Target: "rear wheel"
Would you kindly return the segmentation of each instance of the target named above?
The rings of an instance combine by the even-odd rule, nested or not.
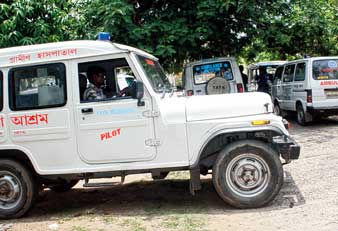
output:
[[[306,122],[305,112],[301,104],[297,104],[296,108],[297,120],[298,123],[303,126],[306,125],[307,121]]]
[[[38,188],[34,178],[30,171],[25,167],[19,163],[15,161],[7,159],[2,159],[0,162],[0,218],[17,218],[22,216],[27,213],[32,206],[35,202],[38,194]]]
[[[221,151],[213,167],[213,180],[214,186],[217,192],[222,199],[229,204],[238,208],[254,208],[263,206],[271,202],[278,193],[283,183],[283,169],[278,155],[272,148],[260,141],[248,140],[250,141],[239,141],[231,144]]]

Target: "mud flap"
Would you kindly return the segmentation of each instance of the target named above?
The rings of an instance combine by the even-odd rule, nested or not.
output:
[[[201,188],[200,172],[200,169],[198,168],[193,168],[195,169],[190,169],[190,192],[193,196],[195,195],[195,191],[201,190],[202,186]]]

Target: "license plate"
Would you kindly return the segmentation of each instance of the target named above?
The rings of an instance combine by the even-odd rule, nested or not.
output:
[[[327,97],[338,97],[338,90],[325,90],[325,93]]]

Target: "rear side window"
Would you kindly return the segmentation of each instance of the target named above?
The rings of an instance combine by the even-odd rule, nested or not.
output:
[[[2,111],[3,107],[3,75],[1,71],[0,72],[0,111]]]
[[[203,84],[207,82],[212,78],[217,77],[222,77],[226,79],[227,80],[233,80],[233,74],[230,62],[226,61],[223,62],[211,63],[204,64],[193,66],[193,75],[194,83],[197,84]]]
[[[294,81],[304,81],[305,79],[306,64],[304,63],[298,63],[296,67],[295,73],[295,77]]]
[[[287,65],[285,68],[285,69],[283,77],[283,82],[292,82],[293,80],[295,65],[293,64],[291,65]]]
[[[12,110],[36,109],[43,108],[57,107],[65,105],[67,100],[66,93],[66,76],[65,65],[60,63],[53,64],[25,67],[12,69],[9,74],[10,89],[10,106]]]
[[[318,80],[338,79],[338,59],[331,59],[329,60],[318,60],[313,62],[313,79]]]

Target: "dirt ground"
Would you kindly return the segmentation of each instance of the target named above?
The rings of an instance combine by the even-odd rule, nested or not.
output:
[[[37,204],[27,217],[18,220],[0,221],[0,230],[16,231],[21,230],[65,230],[69,231],[110,230],[151,231],[172,230],[179,231],[208,230],[212,231],[225,230],[244,230],[248,231],[257,230],[327,230],[338,231],[338,152],[338,118],[332,118],[316,122],[303,128],[293,122],[290,132],[302,146],[300,159],[284,166],[285,176],[283,188],[275,200],[269,205],[261,209],[240,210],[229,207],[218,197],[213,187],[210,177],[203,180],[203,189],[194,196],[189,195],[188,172],[172,172],[166,180],[152,181],[149,175],[126,176],[126,184],[102,188],[81,188],[81,182],[71,192],[59,194],[46,190],[41,193]]]

